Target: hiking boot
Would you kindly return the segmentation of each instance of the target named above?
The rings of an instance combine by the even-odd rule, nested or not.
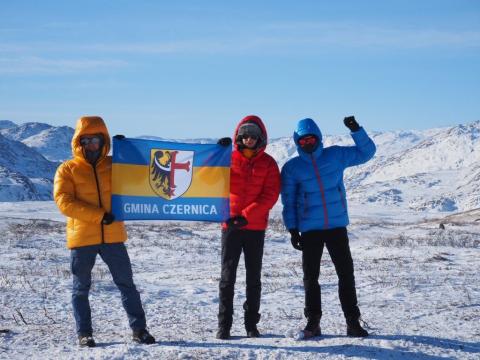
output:
[[[321,336],[321,330],[319,326],[317,326],[317,327],[311,330],[306,327],[303,331],[303,339],[307,339],[319,336]]]
[[[306,339],[314,337],[322,335],[321,334],[321,330],[319,324],[320,320],[320,316],[316,315],[308,317],[308,319],[307,324],[303,331],[303,338]]]
[[[96,344],[92,336],[90,335],[79,335],[78,338],[79,343],[80,347],[95,347],[96,345]]]
[[[261,337],[261,335],[258,330],[255,324],[251,328],[247,329],[246,328],[247,336],[247,337],[252,338],[256,338]]]
[[[138,343],[141,344],[154,344],[155,342],[155,338],[145,329],[141,329],[143,330],[134,330],[133,333],[133,341]]]
[[[347,335],[353,337],[366,337],[369,335],[367,331],[361,326],[358,318],[349,318],[351,319],[347,319],[346,324],[347,322]]]
[[[256,338],[261,336],[257,328],[257,324],[262,316],[257,312],[251,312],[247,311],[248,308],[246,304],[244,304],[245,313],[244,314],[244,322],[247,335],[247,337],[252,338]]]
[[[219,328],[216,335],[216,338],[222,340],[226,340],[230,338],[230,329],[224,328]]]

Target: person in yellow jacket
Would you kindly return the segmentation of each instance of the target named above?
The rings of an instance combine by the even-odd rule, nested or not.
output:
[[[146,320],[140,297],[133,281],[131,263],[124,243],[128,237],[123,222],[116,221],[111,211],[111,192],[112,160],[108,155],[110,148],[110,136],[102,118],[95,116],[85,116],[78,120],[72,142],[73,158],[60,165],[56,173],[54,183],[54,199],[59,209],[67,218],[67,246],[71,251],[71,269],[73,276],[72,302],[76,324],[76,328],[80,346],[95,347],[95,342],[92,333],[91,311],[88,297],[91,284],[91,273],[98,253],[108,266],[114,281],[121,293],[122,302],[132,329],[134,342],[149,344],[156,342],[146,328]]]

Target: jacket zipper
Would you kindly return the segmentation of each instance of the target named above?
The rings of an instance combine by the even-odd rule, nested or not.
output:
[[[250,184],[251,182],[253,166],[253,164],[251,161],[251,159],[247,159],[248,163],[247,164],[248,173],[247,171],[247,180],[245,184],[246,185]],[[245,201],[247,198],[247,190],[245,185],[244,190],[244,195],[242,203],[242,211],[245,207]],[[243,214],[238,214],[241,215]]]
[[[317,164],[312,154],[311,153],[311,157],[315,172],[316,173],[317,181],[319,185],[323,204],[324,216],[324,229],[328,229],[328,213],[326,205],[326,201],[324,187]]]
[[[100,188],[97,174],[96,169],[96,164],[92,164],[93,169],[96,183],[97,191],[98,195],[99,205],[102,209],[103,206],[102,204],[101,197]],[[102,244],[105,243],[104,238],[104,227],[102,222],[101,224],[101,230],[102,240]]]

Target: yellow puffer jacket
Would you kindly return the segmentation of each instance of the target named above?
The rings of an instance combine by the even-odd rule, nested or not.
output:
[[[79,118],[72,141],[73,159],[67,161],[60,165],[56,173],[54,183],[54,199],[59,209],[67,218],[67,245],[68,249],[104,243],[117,243],[126,241],[127,237],[124,222],[114,222],[110,225],[103,225],[101,222],[105,212],[111,212],[111,185],[112,159],[108,155],[110,148],[110,136],[102,118],[93,116]],[[80,136],[91,134],[103,134],[105,141],[100,158],[97,162],[95,168],[85,159],[80,142]]]

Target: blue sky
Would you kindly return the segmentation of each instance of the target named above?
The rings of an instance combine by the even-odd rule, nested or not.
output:
[[[287,1],[93,1],[0,1],[0,118],[17,122],[36,121],[73,126],[80,115],[100,115],[106,120],[111,132],[129,136],[150,135],[179,138],[192,137],[217,137],[231,135],[237,122],[247,114],[256,114],[264,119],[271,137],[289,136],[298,121],[306,116],[314,118],[324,133],[339,134],[346,132],[342,122],[344,116],[353,114],[368,130],[424,129],[480,120],[480,0]]]

